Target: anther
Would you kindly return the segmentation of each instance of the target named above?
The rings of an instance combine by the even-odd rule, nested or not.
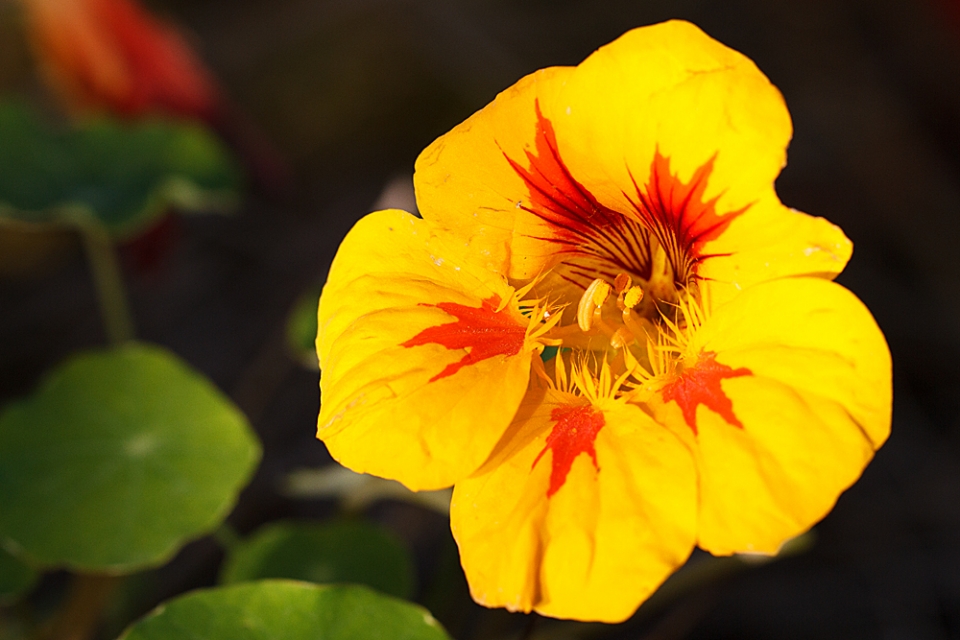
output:
[[[634,309],[640,302],[643,299],[644,293],[640,286],[634,286],[625,291],[623,298],[623,303],[626,309]]]
[[[643,290],[638,286],[632,286],[632,279],[628,274],[621,272],[615,279],[614,287],[618,295],[616,304],[619,309],[624,312],[636,306],[643,297]],[[624,299],[629,296],[629,301]]]
[[[609,296],[612,290],[609,284],[600,278],[596,278],[587,288],[579,301],[577,315],[577,322],[582,331],[586,332],[590,330],[593,324],[595,314],[602,306]]]
[[[614,284],[614,289],[616,293],[620,294],[627,290],[632,283],[632,279],[629,274],[621,272],[621,273],[617,275]]]

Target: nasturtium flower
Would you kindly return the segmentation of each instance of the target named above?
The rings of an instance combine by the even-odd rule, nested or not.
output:
[[[210,120],[220,108],[220,94],[215,82],[184,39],[173,26],[164,23],[148,13],[136,0],[22,0],[31,39],[48,77],[71,107],[78,110],[105,110],[128,116],[136,116],[159,111],[182,117]]]
[[[883,336],[864,304],[832,280],[851,256],[851,243],[835,225],[782,206],[772,185],[783,164],[792,126],[781,95],[749,59],[711,39],[690,23],[675,21],[631,31],[574,67],[549,68],[526,77],[422,152],[414,178],[422,219],[400,211],[380,211],[363,218],[343,240],[320,301],[318,342],[322,397],[318,434],[336,460],[353,469],[399,480],[414,490],[454,486],[450,521],[474,599],[485,605],[585,620],[622,621],[698,546],[714,554],[776,553],[783,543],[817,523],[856,479],[890,432],[891,362]]]

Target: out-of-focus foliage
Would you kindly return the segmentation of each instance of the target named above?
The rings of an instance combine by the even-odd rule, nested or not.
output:
[[[20,104],[0,102],[0,216],[33,223],[81,223],[95,218],[117,236],[131,236],[143,229],[171,206],[183,211],[228,210],[236,206],[241,182],[240,171],[232,158],[216,138],[198,125],[155,119],[124,123],[104,118],[90,120],[71,127],[53,127]]]
[[[82,571],[124,572],[165,562],[187,541],[214,529],[225,518],[260,458],[260,447],[242,414],[215,387],[172,354],[157,347],[133,344],[118,349],[77,355],[53,371],[35,394],[6,408],[0,416],[0,535],[9,538],[32,560],[47,566],[65,565]]]
[[[319,583],[353,583],[366,585],[384,593],[402,598],[412,598],[414,583],[414,569],[412,561],[404,547],[395,537],[378,527],[361,522],[347,521],[320,525],[288,522],[265,526],[249,539],[244,541],[231,550],[221,574],[221,583],[231,583],[268,578],[287,578]]]
[[[187,629],[192,640],[218,640],[226,638],[249,640],[272,640],[279,637],[288,640],[355,640],[377,638],[396,640],[449,640],[449,636],[425,609],[378,593],[362,586],[323,586],[291,581],[261,581],[195,592],[166,603],[121,636],[121,640],[170,640],[182,638]]]
[[[31,567],[25,564],[2,548],[0,548],[0,604],[12,599],[28,590],[33,584],[37,577],[37,572]]]
[[[287,323],[286,332],[288,346],[297,359],[306,366],[314,369],[318,367],[315,344],[318,321],[317,315],[318,299],[320,294],[319,289],[304,294],[297,302],[292,309]]]

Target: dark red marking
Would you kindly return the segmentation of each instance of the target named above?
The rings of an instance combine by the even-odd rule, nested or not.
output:
[[[649,278],[652,265],[650,251],[649,232],[637,221],[603,205],[581,184],[573,178],[560,156],[552,124],[535,104],[537,118],[535,143],[536,153],[529,151],[524,152],[530,167],[525,169],[520,163],[503,154],[514,170],[524,181],[530,194],[530,203],[520,207],[550,225],[553,235],[541,239],[559,245],[558,253],[597,259],[614,265],[613,272],[627,271],[645,279]],[[583,279],[572,273],[567,275],[584,288],[593,280],[593,276]]]
[[[532,464],[531,469],[535,467],[547,450],[552,450],[552,464],[549,487],[547,497],[551,497],[563,486],[574,461],[580,454],[585,453],[591,457],[595,468],[599,470],[594,444],[598,433],[605,424],[603,412],[590,405],[565,405],[552,409],[551,419],[555,424],[547,438],[545,445]]]
[[[407,348],[428,344],[439,344],[449,349],[470,349],[460,361],[446,366],[441,372],[431,378],[430,382],[453,375],[466,366],[474,364],[497,355],[512,356],[520,352],[525,342],[526,326],[520,323],[508,313],[497,311],[502,299],[496,294],[482,301],[482,307],[471,307],[455,303],[422,304],[422,306],[433,306],[458,319],[454,322],[427,328],[400,345]]]
[[[699,263],[713,256],[700,253],[703,244],[720,236],[734,218],[747,208],[721,216],[715,210],[716,198],[706,202],[701,201],[714,163],[712,159],[698,169],[689,183],[683,183],[670,173],[669,160],[657,152],[651,167],[649,183],[642,189],[635,182],[636,200],[624,194],[635,211],[626,214],[602,205],[587,189],[572,176],[559,154],[555,132],[549,119],[545,118],[536,102],[535,152],[525,151],[528,168],[504,154],[514,171],[524,180],[530,195],[530,204],[519,207],[549,224],[554,235],[540,239],[557,244],[561,254],[598,260],[612,265],[614,274],[625,271],[646,280],[650,278],[652,269],[651,239],[655,236],[668,254],[678,284],[684,285],[695,276]],[[583,279],[579,273],[569,270],[565,277],[586,287],[593,278]]]
[[[721,388],[720,381],[724,379],[752,375],[751,371],[746,368],[733,369],[726,365],[716,362],[714,352],[703,351],[695,366],[684,369],[678,378],[666,386],[661,391],[664,402],[676,401],[682,411],[685,421],[695,434],[697,433],[696,414],[697,407],[702,404],[720,415],[728,424],[742,429],[743,425],[734,413],[732,403]]]
[[[670,257],[675,273],[695,275],[698,264],[707,258],[717,256],[701,254],[701,249],[704,244],[719,237],[728,227],[732,221],[747,210],[750,205],[719,216],[715,207],[719,195],[707,201],[703,200],[716,155],[695,171],[689,182],[683,183],[670,170],[670,159],[662,155],[657,148],[650,170],[650,176],[646,185],[641,189],[631,174],[637,198],[636,202],[624,193],[642,220],[650,227]]]

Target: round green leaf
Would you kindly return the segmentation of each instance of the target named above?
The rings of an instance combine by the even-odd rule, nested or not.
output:
[[[81,224],[96,220],[117,236],[131,236],[143,229],[172,205],[182,211],[222,210],[235,207],[241,179],[237,165],[218,140],[198,125],[151,119],[131,123],[103,118],[92,120],[75,127],[55,128],[42,121],[21,104],[0,102],[0,216],[28,222]]]
[[[163,563],[187,541],[214,529],[226,516],[259,460],[260,447],[244,416],[211,383],[168,351],[152,346],[133,344],[111,350],[80,355],[59,366],[33,395],[0,413],[0,533],[15,542],[25,555],[41,565],[69,567],[89,572],[123,572]]]
[[[269,580],[193,592],[162,605],[153,613],[127,630],[119,640],[365,640],[378,639],[403,640],[449,640],[449,636],[425,609],[359,586],[325,586],[293,581]]]
[[[224,584],[268,578],[286,578],[318,583],[350,583],[363,584],[388,594],[403,598],[411,598],[414,584],[414,567],[408,553],[399,541],[381,528],[361,522],[342,522],[322,525],[289,522],[264,526],[251,537],[230,550],[220,578]]]
[[[0,603],[8,602],[28,590],[34,583],[38,576],[37,572],[31,567],[27,565],[0,547]]]

